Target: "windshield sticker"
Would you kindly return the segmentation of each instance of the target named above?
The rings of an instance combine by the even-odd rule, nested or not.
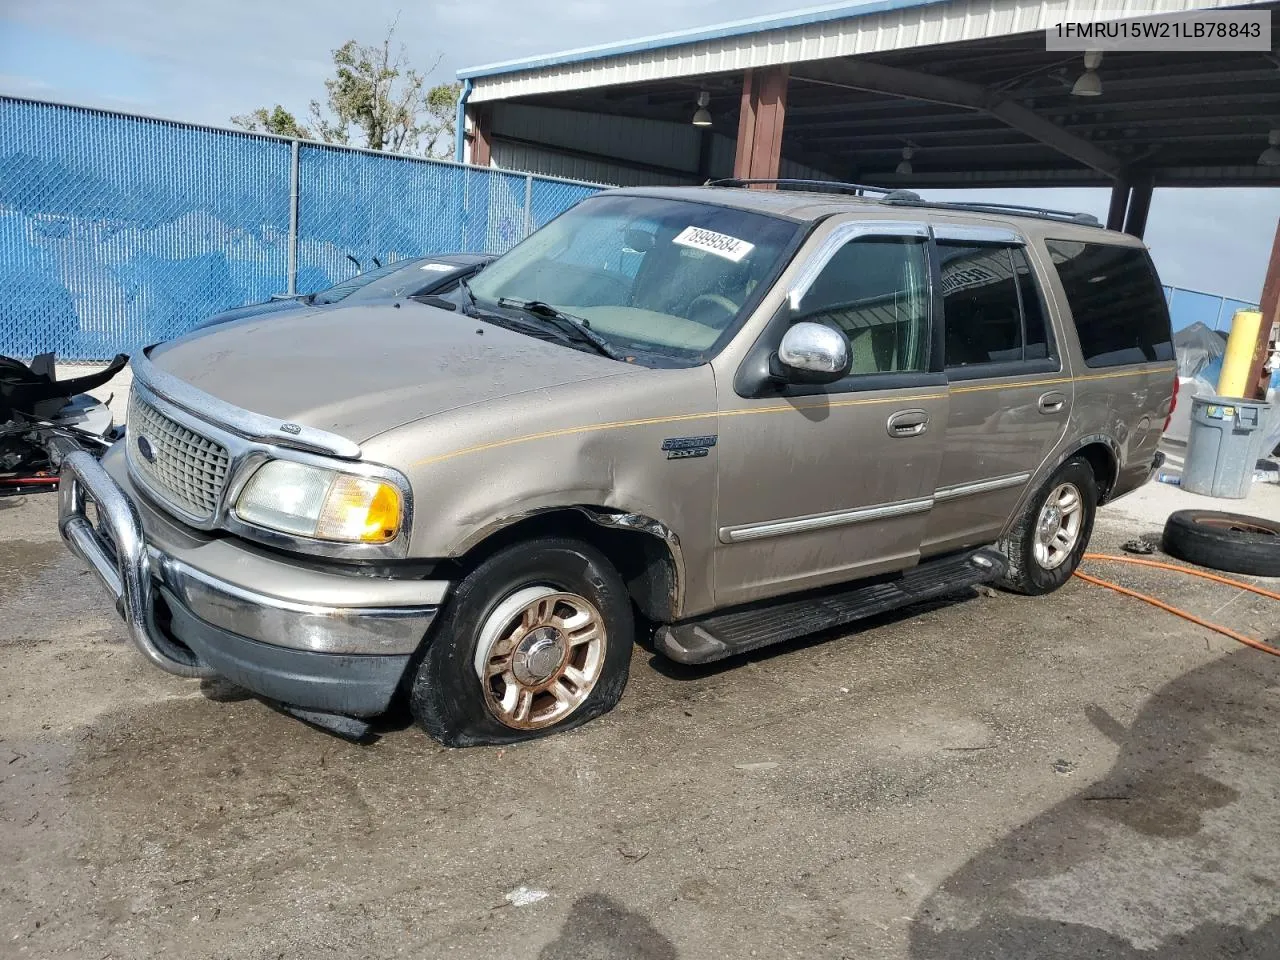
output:
[[[442,263],[431,262],[423,264],[420,268],[422,271],[439,272],[447,272],[453,269],[451,265]]]
[[[688,226],[671,241],[679,245],[708,252],[736,263],[740,261],[755,248],[753,244],[734,237],[698,227]]]

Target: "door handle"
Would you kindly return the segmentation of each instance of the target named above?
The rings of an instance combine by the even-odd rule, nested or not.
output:
[[[887,426],[888,433],[891,437],[902,438],[917,436],[926,432],[930,417],[925,410],[916,409],[897,412],[888,419]]]
[[[1065,405],[1066,401],[1066,395],[1057,391],[1050,391],[1040,396],[1038,400],[1038,408],[1041,413],[1046,414],[1052,414],[1061,411]]]

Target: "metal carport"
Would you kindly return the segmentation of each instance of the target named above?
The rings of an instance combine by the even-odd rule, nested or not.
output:
[[[1101,95],[1076,96],[1071,89],[1085,68],[1083,54],[1046,50],[1044,29],[1070,10],[1072,18],[1122,18],[1150,13],[1216,9],[1266,10],[1274,22],[1277,3],[1220,3],[1204,0],[1131,0],[1127,4],[1056,4],[1033,0],[873,0],[461,70],[466,123],[458,148],[473,162],[623,184],[701,182],[712,176],[813,177],[912,187],[1112,186],[1110,225],[1142,235],[1153,187],[1280,185],[1280,165],[1261,163],[1270,131],[1280,127],[1280,54],[1270,52],[1106,52],[1097,71]],[[710,127],[690,123],[705,90]]]

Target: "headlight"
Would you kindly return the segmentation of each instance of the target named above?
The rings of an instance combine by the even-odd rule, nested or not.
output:
[[[234,511],[242,521],[270,529],[321,540],[381,544],[395,539],[402,523],[402,505],[400,491],[392,484],[379,479],[352,475],[329,469],[282,460],[271,460],[254,473],[238,497]]]

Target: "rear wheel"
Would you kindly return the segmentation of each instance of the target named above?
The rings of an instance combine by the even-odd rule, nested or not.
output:
[[[1087,548],[1096,512],[1097,486],[1092,467],[1083,459],[1075,458],[1064,463],[1025,504],[1022,512],[998,546],[1009,558],[1009,569],[1000,584],[1008,589],[1028,595],[1043,595],[1058,589],[1070,578]]]
[[[588,544],[566,539],[539,539],[507,547],[483,563],[460,582],[436,627],[416,677],[411,696],[413,716],[432,737],[449,746],[513,743],[580,725],[616,706],[627,680],[634,628],[630,599],[621,578],[606,557]]]

